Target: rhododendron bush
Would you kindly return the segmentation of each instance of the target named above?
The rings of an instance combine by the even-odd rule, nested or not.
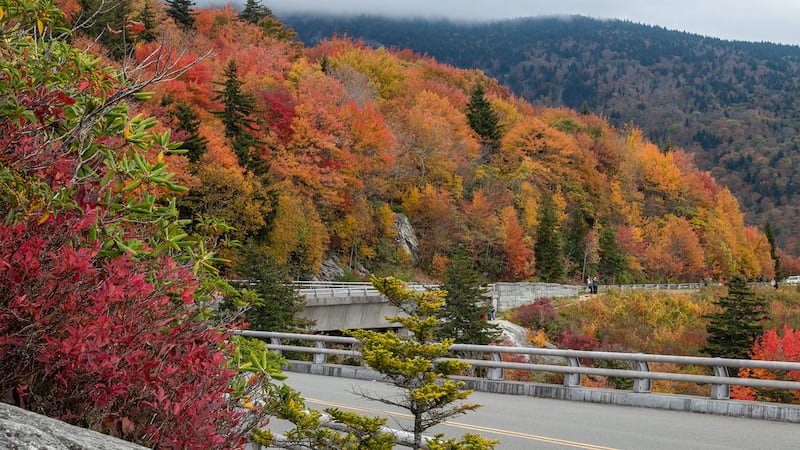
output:
[[[155,448],[229,448],[243,445],[250,428],[263,422],[266,412],[246,400],[275,370],[260,363],[257,370],[243,358],[225,329],[230,325],[213,316],[205,305],[212,292],[226,288],[214,270],[215,259],[210,237],[185,233],[186,222],[178,219],[173,196],[183,188],[173,183],[163,158],[177,147],[152,118],[129,114],[129,102],[146,95],[140,89],[182,70],[164,59],[145,81],[124,78],[114,69],[100,66],[99,59],[73,49],[67,42],[68,33],[60,27],[63,15],[49,1],[0,1],[0,169],[0,393],[3,401]]]

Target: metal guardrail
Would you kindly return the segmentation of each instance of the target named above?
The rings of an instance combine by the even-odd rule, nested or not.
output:
[[[652,283],[630,284],[602,284],[598,285],[598,290],[674,290],[697,289],[713,285],[722,285],[722,283],[716,282],[708,283]],[[335,291],[344,290],[348,290],[359,291],[359,289],[374,290],[370,282],[346,282],[324,281],[295,281],[291,283],[297,290],[306,291],[318,290],[322,291],[331,290]],[[409,282],[408,287],[413,290],[436,289],[440,287],[435,284],[426,284]],[[233,279],[228,282],[237,285],[254,285],[259,280],[243,280]],[[748,286],[753,287],[759,286],[764,287],[769,286],[769,282],[747,282]],[[585,285],[579,284],[570,286],[586,289]],[[490,291],[494,291],[494,284],[488,284],[487,286]]]
[[[377,297],[383,295],[368,282],[335,282],[313,281],[292,282],[298,292],[306,298],[320,298],[343,297]],[[407,287],[411,290],[418,291],[435,289],[439,286],[414,283],[408,283]]]
[[[663,380],[713,385],[710,398],[716,400],[726,400],[730,398],[730,386],[734,385],[785,390],[800,390],[800,381],[753,379],[728,376],[728,368],[758,368],[783,371],[800,371],[800,362],[750,360],[632,353],[568,350],[525,347],[514,347],[462,344],[453,344],[450,350],[484,354],[489,359],[460,359],[476,367],[487,367],[486,378],[492,380],[503,380],[503,369],[518,369],[539,372],[564,373],[564,387],[580,387],[582,374],[634,379],[633,393],[651,393],[651,380]],[[357,349],[360,341],[350,337],[243,330],[236,330],[234,334],[270,340],[266,347],[275,352],[290,351],[313,354],[313,364],[326,364],[328,354],[361,359],[361,354]],[[698,375],[686,373],[656,372],[651,370],[650,363],[664,363],[710,367],[715,375]],[[564,358],[565,365],[502,361],[502,355],[520,355]],[[635,362],[636,370],[589,367],[581,367],[581,360],[630,361]],[[281,339],[313,343],[313,347],[281,344]],[[327,348],[325,344],[348,345],[349,349]]]
[[[295,281],[291,284],[297,289],[299,293],[307,297],[320,298],[344,296],[381,296],[379,292],[373,288],[371,282],[342,282],[320,281]],[[709,285],[704,283],[650,283],[646,284],[627,284],[623,285],[611,284],[602,284],[598,286],[598,291],[617,290],[621,291],[634,290],[676,290],[697,289]],[[413,290],[426,290],[439,289],[438,285],[432,284],[408,283],[408,287]],[[258,280],[229,280],[232,284],[242,286],[256,284]],[[487,284],[489,296],[495,293],[495,284]],[[582,291],[587,291],[586,285],[569,285]],[[751,282],[749,286],[766,286],[766,283]]]

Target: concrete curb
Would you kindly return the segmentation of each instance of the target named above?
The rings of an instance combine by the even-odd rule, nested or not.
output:
[[[511,395],[524,395],[533,397],[594,403],[688,412],[793,423],[800,423],[800,405],[732,400],[717,400],[700,397],[672,394],[646,393],[635,393],[631,391],[578,387],[568,387],[557,385],[514,381],[492,380],[469,377],[451,377],[465,383],[467,388],[475,391]],[[350,366],[331,364],[315,364],[308,362],[291,361],[289,366],[284,367],[285,371],[319,375],[367,380],[382,380],[381,374],[367,367]]]

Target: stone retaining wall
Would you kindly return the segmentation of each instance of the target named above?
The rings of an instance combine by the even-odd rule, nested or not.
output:
[[[535,299],[543,297],[557,298],[558,297],[575,297],[579,295],[583,287],[581,286],[556,284],[554,283],[495,283],[492,295],[496,309],[500,312],[533,303]]]

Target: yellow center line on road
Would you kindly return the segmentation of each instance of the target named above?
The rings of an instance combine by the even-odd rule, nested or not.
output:
[[[566,440],[531,434],[501,429],[450,421],[445,421],[443,424],[454,427],[475,431],[491,433],[506,436],[562,445],[575,448],[595,450],[616,450],[614,448]],[[384,410],[365,407],[359,407],[316,399],[305,398],[306,403],[312,403],[324,406],[332,407],[367,413],[413,419],[412,415],[405,413]]]

